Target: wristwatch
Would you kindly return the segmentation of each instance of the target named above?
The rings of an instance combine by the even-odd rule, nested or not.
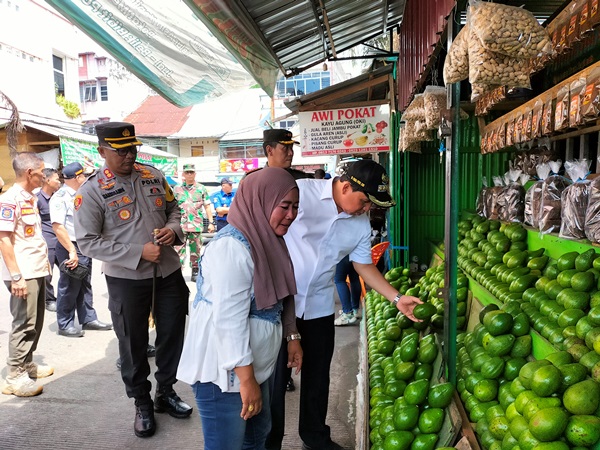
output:
[[[398,293],[393,300],[392,303],[396,308],[397,304],[402,296],[402,295],[399,291]]]
[[[301,340],[301,335],[297,333],[295,334],[288,335],[286,339],[289,344],[290,341],[297,340]]]
[[[22,275],[21,273],[17,273],[12,275],[11,276],[12,281],[17,282],[21,280],[22,279]]]

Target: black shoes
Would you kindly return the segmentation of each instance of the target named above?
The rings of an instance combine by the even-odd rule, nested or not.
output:
[[[159,388],[157,389],[154,401],[154,411],[158,413],[162,413],[166,412],[173,417],[178,418],[186,418],[190,416],[193,410],[194,409],[187,404],[177,395],[170,385],[169,387]]]
[[[78,328],[74,327],[69,327],[65,329],[59,329],[58,332],[59,335],[67,337],[83,337],[85,333],[83,330],[79,330]]]
[[[192,282],[196,282],[197,277],[199,270],[197,267],[196,268],[192,268],[192,272],[191,279]]]
[[[291,392],[295,391],[295,386],[294,382],[292,378],[290,378],[287,383],[286,387],[286,391]]]
[[[89,322],[88,322],[81,327],[85,330],[99,330],[101,331],[112,330],[112,324],[108,323],[105,323],[98,320],[94,320]]]
[[[57,310],[57,306],[56,301],[47,301],[45,304],[45,309],[50,312],[56,312]]]
[[[138,403],[136,400],[136,410],[134,424],[134,432],[137,437],[149,437],[155,434],[156,426],[154,415],[153,402],[150,400],[143,403]]]

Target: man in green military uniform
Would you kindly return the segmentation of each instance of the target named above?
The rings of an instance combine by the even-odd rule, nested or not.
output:
[[[185,164],[183,167],[183,183],[175,187],[174,193],[181,211],[181,227],[185,237],[183,246],[176,247],[183,267],[186,253],[186,248],[189,244],[190,264],[192,271],[191,281],[195,283],[198,272],[198,267],[197,263],[202,245],[202,239],[201,234],[203,230],[203,206],[209,223],[208,230],[211,234],[215,229],[215,224],[212,213],[211,206],[212,204],[205,186],[195,180],[196,173],[194,164]]]

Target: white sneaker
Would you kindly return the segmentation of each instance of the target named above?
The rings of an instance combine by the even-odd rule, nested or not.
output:
[[[15,373],[6,377],[6,383],[2,391],[3,394],[10,395],[14,395],[20,397],[26,397],[35,396],[41,394],[43,390],[42,386],[37,385],[34,381],[30,379],[27,370],[23,367],[19,367]]]
[[[37,364],[34,362],[29,362],[24,365],[24,368],[27,372],[30,378],[44,378],[50,376],[54,373],[54,368],[50,366]]]
[[[362,319],[361,318],[360,310],[356,309],[353,309],[353,313],[354,317],[358,320]],[[344,314],[343,310],[341,308],[338,312],[339,316],[340,315]]]
[[[356,317],[355,317],[353,312],[348,313],[344,313],[342,312],[340,316],[336,319],[334,321],[334,325],[337,326],[343,326],[353,324],[357,321]]]

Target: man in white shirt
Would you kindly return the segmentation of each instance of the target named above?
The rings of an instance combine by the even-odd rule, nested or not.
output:
[[[342,449],[339,445],[331,440],[329,427],[326,423],[330,379],[329,374],[334,345],[335,330],[334,325],[335,304],[333,280],[337,263],[349,254],[355,268],[365,283],[385,297],[410,319],[416,321],[413,315],[413,308],[421,302],[418,298],[401,294],[387,282],[379,271],[372,263],[370,242],[371,230],[369,219],[366,214],[373,203],[388,208],[395,205],[388,188],[389,179],[383,167],[371,160],[361,160],[350,165],[344,175],[329,180],[303,179],[297,181],[300,192],[300,205],[297,218],[284,238],[293,262],[298,292],[295,298],[298,331],[302,337],[302,345],[304,356],[301,381],[299,431],[304,450],[317,449],[321,450]]]

